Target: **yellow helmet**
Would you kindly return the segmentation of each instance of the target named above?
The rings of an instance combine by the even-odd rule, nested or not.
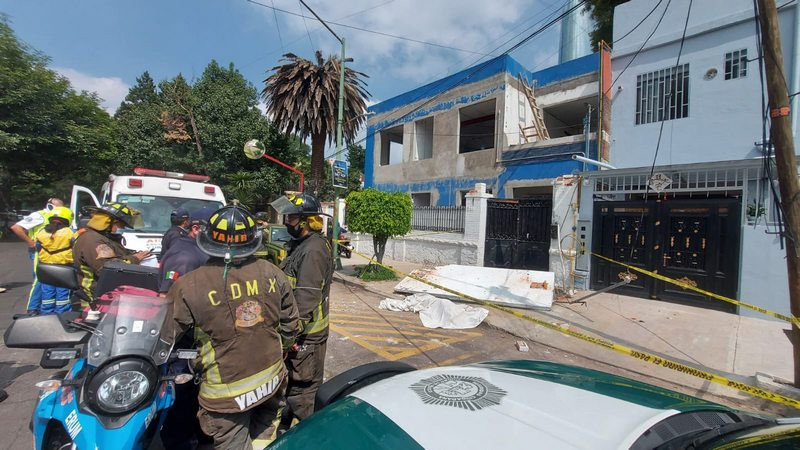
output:
[[[60,219],[64,220],[68,224],[72,223],[73,218],[73,212],[69,208],[61,206],[62,207],[55,207],[51,212],[50,220],[56,219]]]

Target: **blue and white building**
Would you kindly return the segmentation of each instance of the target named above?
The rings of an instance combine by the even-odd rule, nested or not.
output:
[[[615,82],[611,89],[610,163],[617,169],[585,173],[577,235],[581,250],[576,262],[576,274],[585,276],[588,287],[598,289],[618,281],[620,266],[589,256],[590,251],[694,284],[702,288],[788,315],[789,309],[786,267],[771,190],[774,183],[769,177],[762,138],[762,85],[759,73],[759,51],[752,0],[693,1],[685,0],[664,1],[632,0],[615,9],[612,69]],[[642,275],[634,284],[619,291],[644,297],[676,301],[750,315],[758,314]],[[800,92],[800,60],[797,53],[800,34],[797,1],[778,0],[785,75],[790,92]],[[647,189],[652,164],[663,184],[655,189]],[[799,115],[793,112],[794,133],[797,141]],[[682,37],[688,14],[686,37]]]

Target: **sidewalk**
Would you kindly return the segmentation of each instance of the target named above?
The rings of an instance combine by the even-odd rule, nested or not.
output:
[[[604,293],[589,298],[585,304],[570,305],[556,302],[550,311],[517,310],[525,314],[560,326],[608,340],[697,368],[707,370],[750,385],[757,385],[755,373],[764,373],[783,380],[793,380],[792,346],[787,336],[790,325],[783,322],[742,316],[666,302],[636,298],[610,293]],[[490,309],[486,324],[533,342],[538,342],[624,369],[652,378],[741,401],[756,407],[773,408],[769,402],[705,380],[651,364],[543,327],[498,310]],[[370,289],[388,296],[402,297],[392,291],[399,280],[362,283]],[[353,254],[352,260],[342,259],[344,268],[340,273],[348,277],[353,274],[353,266],[367,263],[363,258]],[[384,263],[404,273],[423,266],[417,264],[384,260]],[[577,292],[575,299],[587,293]],[[774,386],[760,386],[774,391]]]

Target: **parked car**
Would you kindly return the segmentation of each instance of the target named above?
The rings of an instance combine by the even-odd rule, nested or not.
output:
[[[284,225],[273,224],[269,224],[264,227],[263,232],[262,248],[254,254],[258,257],[266,259],[276,265],[279,265],[287,255],[285,248],[285,244],[292,238]]]
[[[524,360],[512,360],[418,370],[398,362],[380,362],[354,368],[324,383],[317,394],[317,412],[287,432],[272,444],[271,449],[323,448],[328,449],[445,449],[525,448],[558,449],[567,448],[604,449],[764,448],[797,448],[800,443],[800,418],[786,419],[753,415],[694,397],[623,377],[594,370],[551,362]]]

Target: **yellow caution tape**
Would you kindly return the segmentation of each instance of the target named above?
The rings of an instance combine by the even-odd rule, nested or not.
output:
[[[787,443],[786,439],[792,437],[796,438],[800,436],[800,429],[794,427],[778,432],[754,436],[743,439],[737,439],[736,441],[716,447],[715,450],[729,450],[749,447],[753,444],[764,444],[776,442]]]
[[[739,306],[788,322],[795,324],[800,329],[800,318],[789,316],[738,300],[701,289],[691,284],[664,276],[654,272],[620,262],[599,254],[592,252],[592,255],[601,259],[624,267],[685,289],[694,291],[718,300],[724,301]]]
[[[449,293],[456,295],[465,300],[508,313],[518,318],[579,339],[632,357],[638,360],[646,362],[699,378],[780,404],[800,409],[800,401],[780,394],[735,381],[723,376],[696,368],[649,353],[631,348],[606,339],[599,338],[553,324],[544,320],[529,316],[513,309],[482,300],[410,274],[406,274],[396,269],[377,262],[372,258],[360,252],[353,250],[355,254],[370,261],[371,264],[375,264],[393,272],[399,276],[408,277]]]

